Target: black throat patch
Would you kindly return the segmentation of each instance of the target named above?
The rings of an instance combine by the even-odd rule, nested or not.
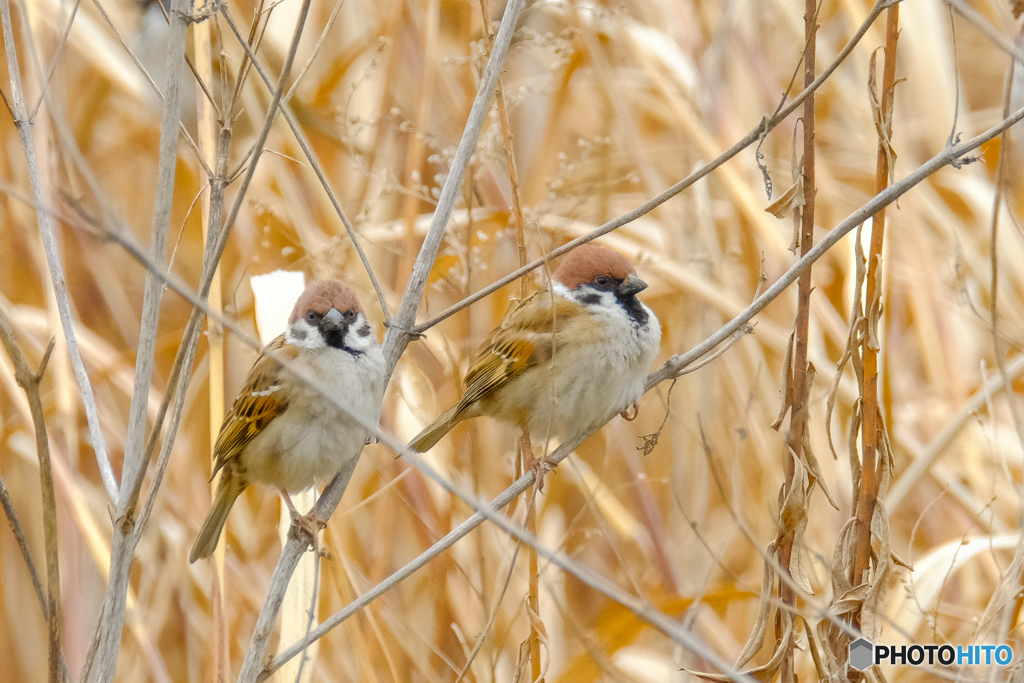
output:
[[[360,350],[355,349],[345,344],[345,338],[348,328],[347,326],[340,329],[321,330],[321,333],[327,345],[333,348],[340,349],[353,356],[359,356],[364,353]]]

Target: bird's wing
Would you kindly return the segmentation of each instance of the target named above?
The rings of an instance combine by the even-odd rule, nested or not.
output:
[[[226,464],[236,458],[243,448],[275,418],[287,408],[288,398],[281,382],[284,369],[275,357],[294,360],[298,353],[298,348],[285,345],[283,334],[267,345],[249,372],[245,384],[225,418],[214,448],[214,475]],[[273,351],[273,358],[268,352]]]
[[[553,293],[547,289],[542,289],[521,302],[481,347],[465,378],[466,390],[456,412],[461,412],[480,399],[485,397],[528,369],[551,358],[555,344],[555,331],[567,324],[579,305]]]

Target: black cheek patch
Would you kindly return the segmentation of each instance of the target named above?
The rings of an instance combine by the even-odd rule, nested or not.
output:
[[[369,325],[364,324],[358,331],[359,336],[364,337],[368,336],[371,331]]]
[[[595,293],[591,293],[584,296],[580,298],[580,302],[585,305],[593,305],[601,303],[601,296]]]
[[[292,331],[292,335],[295,339],[300,341],[306,339],[307,333],[305,330],[293,328]]]

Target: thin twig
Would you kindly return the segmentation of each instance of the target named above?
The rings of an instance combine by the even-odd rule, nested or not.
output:
[[[40,384],[56,341],[52,337],[42,357],[38,370],[32,370],[18,345],[5,314],[0,310],[0,338],[14,366],[16,381],[26,394],[34,426],[37,456],[39,467],[45,545],[47,588],[45,613],[48,629],[48,680],[52,683],[62,680],[62,624],[57,517],[51,460],[40,388]]]
[[[517,542],[509,563],[509,568],[505,575],[505,580],[491,609],[487,622],[478,636],[473,648],[467,656],[466,661],[453,683],[460,683],[465,677],[480,651],[498,616],[501,603],[509,588],[519,553],[522,547],[522,542]],[[305,637],[309,639],[310,633]]]
[[[499,78],[495,91],[495,102],[502,134],[504,151],[509,178],[512,203],[512,212],[511,217],[515,231],[520,267],[525,266],[528,258],[521,198],[518,175],[513,146],[513,138],[501,79]],[[493,41],[493,30],[490,18],[489,0],[480,0],[480,5],[483,25],[488,41]],[[524,299],[526,295],[526,280],[521,281],[520,299]]]
[[[78,347],[64,272],[50,216],[47,212],[36,211],[37,218],[59,314],[75,376],[80,388],[93,448],[96,455],[100,475],[110,500],[117,500],[118,485],[113,471],[105,438],[102,432],[91,384]],[[32,133],[33,126],[27,114],[11,20],[9,0],[0,0],[0,17],[3,23],[3,32],[11,89],[10,98],[15,117],[14,122],[18,130],[26,158],[28,174],[36,205],[45,205],[44,196]],[[23,17],[27,32],[29,23],[27,17]]]
[[[29,572],[44,618],[47,618],[48,613],[47,602],[39,576],[29,548],[27,540],[9,494],[0,476],[0,503],[4,509],[8,522],[17,542]]]
[[[50,82],[60,60],[61,54],[65,46],[79,8],[81,4],[81,0],[76,0],[72,8],[65,28],[60,37],[45,78],[40,85],[41,89],[39,97],[33,107],[29,118],[34,121],[37,114],[45,98],[45,93],[49,86]]]

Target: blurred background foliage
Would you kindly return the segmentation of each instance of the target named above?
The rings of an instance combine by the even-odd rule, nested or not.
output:
[[[918,570],[895,572],[888,596],[885,642],[970,643],[1010,558],[1021,510],[1022,446],[998,380],[989,321],[991,221],[997,159],[1011,151],[998,252],[1001,330],[1011,369],[1020,370],[1024,284],[1018,146],[984,145],[975,163],[933,174],[890,209],[883,273],[883,397],[900,497],[889,505],[892,550]],[[525,9],[503,75],[531,259],[632,208],[716,157],[775,109],[798,69],[803,42],[803,4],[789,0],[655,0],[608,2],[536,1]],[[774,538],[786,436],[768,428],[780,408],[779,375],[796,306],[791,290],[757,316],[754,331],[711,365],[646,395],[637,422],[614,421],[550,475],[538,508],[540,539],[679,619],[727,662],[736,659],[756,620],[765,545]],[[158,5],[121,0],[30,0],[13,11],[29,102],[57,54],[35,128],[48,210],[54,213],[83,355],[95,388],[102,424],[119,471],[132,384],[145,269],[96,226],[109,211],[144,245],[150,240],[161,103],[122,43],[162,86],[166,24]],[[474,0],[314,0],[295,66],[294,109],[396,310],[487,58],[481,8]],[[651,287],[642,295],[664,325],[661,362],[709,336],[792,264],[792,222],[766,213],[765,183],[749,149],[690,190],[600,241],[628,256]],[[210,357],[201,341],[186,411],[150,525],[136,552],[118,681],[212,681],[211,567],[185,560],[209,502]],[[487,524],[323,639],[313,668],[314,681],[453,681],[500,595],[516,543]],[[366,274],[334,210],[284,121],[278,118],[238,217],[220,271],[225,315],[253,327],[250,276],[285,268],[351,282],[383,335],[383,317]],[[969,138],[1000,120],[1010,59],[991,38],[938,0],[907,0],[902,7],[893,143],[899,179],[944,147],[953,132]],[[380,445],[369,446],[326,533],[319,614],[323,619],[412,559],[471,512]],[[111,522],[67,354],[59,342],[43,387],[56,476],[67,665],[80,670],[105,584]],[[847,435],[857,385],[846,367],[831,426],[839,458],[830,458],[824,400],[847,339],[854,273],[851,235],[814,266],[809,353],[818,375],[811,393],[810,440],[839,511],[818,492],[811,497],[802,557],[815,595],[798,606],[813,625],[829,600],[833,548],[852,507]],[[573,577],[541,563],[541,618],[548,636],[548,681],[675,681],[711,667]],[[511,189],[497,116],[492,109],[420,310],[420,322],[518,267]],[[873,195],[877,139],[867,92],[869,58],[885,39],[879,21],[817,94],[817,224],[822,235]],[[17,130],[5,116],[0,125],[0,301],[32,363],[59,328]],[[458,398],[469,358],[520,292],[514,283],[434,327],[401,359],[385,400],[383,426],[406,440]],[[240,497],[227,526],[226,617],[233,671],[241,660],[279,550],[277,493],[257,487]],[[46,680],[46,628],[12,534],[0,532],[0,654],[6,681]],[[39,564],[43,560],[40,500],[31,420],[6,355],[0,355],[0,468]],[[489,420],[462,425],[425,457],[460,486],[488,499],[507,487],[513,474],[514,433]],[[468,681],[510,681],[528,628],[525,563],[521,555]],[[169,255],[172,271],[194,286],[202,261],[201,176],[194,152],[180,144]],[[871,9],[865,0],[824,0],[819,13],[818,70],[834,58]],[[161,309],[151,416],[159,402],[191,305],[170,291]],[[232,165],[242,162],[263,120],[271,95],[251,73],[233,127]],[[208,21],[215,92],[232,87],[243,52],[220,14]],[[262,65],[276,75],[291,37],[298,1],[265,6],[271,18],[258,54]],[[792,183],[794,115],[767,136],[761,149],[777,193]],[[233,398],[257,350],[227,334],[222,402]],[[1020,29],[1002,0],[976,0],[970,4],[1005,42]],[[257,8],[250,0],[227,0],[205,8],[229,14],[244,32]],[[198,92],[189,75],[183,124],[196,137]],[[78,146],[74,154],[56,133],[55,118],[66,121]],[[640,454],[641,436],[656,432],[669,412],[654,452]],[[806,646],[795,660],[802,679],[815,676]],[[888,673],[899,680],[924,680],[926,673],[903,667]],[[507,512],[521,521],[522,500]],[[1017,622],[1009,637],[1022,650]]]

